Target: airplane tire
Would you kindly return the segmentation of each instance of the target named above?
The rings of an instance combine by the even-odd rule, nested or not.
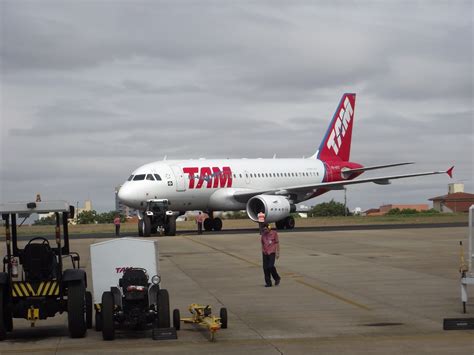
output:
[[[288,216],[285,220],[285,225],[286,229],[294,229],[295,225],[295,221],[293,217],[292,216]]]
[[[223,224],[221,219],[217,217],[212,220],[212,226],[214,231],[218,231],[222,230],[222,226]]]
[[[146,237],[150,237],[151,233],[151,222],[149,217],[145,215],[142,220],[143,226],[143,236]]]
[[[176,234],[176,220],[175,216],[170,216],[167,218],[167,222],[165,228],[165,235],[170,236],[175,236]]]
[[[213,227],[213,220],[209,218],[206,218],[204,221],[203,226],[206,231],[212,231]]]
[[[287,221],[283,220],[279,220],[281,221],[278,221],[274,224],[276,225],[276,229],[281,230],[285,229],[285,222]]]
[[[101,312],[96,311],[95,316],[95,330],[99,332],[100,331],[102,331],[102,316]]]
[[[143,236],[143,224],[142,220],[138,220],[138,234],[139,236]]]

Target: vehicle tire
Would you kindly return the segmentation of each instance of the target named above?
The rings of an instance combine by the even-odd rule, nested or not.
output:
[[[228,325],[227,309],[225,308],[221,308],[220,310],[221,328],[223,329],[227,329]]]
[[[218,218],[214,218],[212,222],[212,226],[214,231],[218,231],[222,230],[222,226],[223,224],[221,219],[217,217]]]
[[[180,330],[180,311],[178,309],[174,309],[173,312],[173,326],[176,330]]]
[[[149,217],[145,215],[142,220],[143,228],[143,236],[146,237],[150,237],[151,233],[151,222]]]
[[[98,331],[102,331],[102,316],[101,312],[96,311],[95,316],[95,330]]]
[[[293,217],[292,216],[288,216],[285,220],[285,227],[288,229],[294,229],[295,225],[295,221]]]
[[[212,231],[213,227],[213,220],[209,218],[206,218],[204,221],[203,226],[206,231]]]
[[[139,236],[143,236],[143,224],[142,220],[139,219],[138,222],[138,234]]]
[[[67,302],[68,310],[68,324],[70,336],[73,338],[80,338],[84,337],[86,332],[85,307],[85,287],[83,281],[75,281],[68,284],[68,298]]]
[[[104,340],[114,340],[115,336],[114,312],[114,297],[112,292],[108,291],[103,293],[102,298],[101,316],[102,320],[102,335]]]
[[[6,328],[4,319],[5,315],[5,311],[6,309],[4,299],[4,287],[0,285],[0,341],[1,341],[5,340],[6,336],[7,329]]]
[[[158,232],[158,226],[152,226],[151,229],[151,234],[157,234]]]
[[[12,332],[13,328],[13,321],[12,312],[9,306],[8,305],[10,298],[7,294],[8,291],[5,292],[5,286],[1,286],[0,288],[1,288],[0,292],[2,292],[3,298],[3,318],[6,332]]]
[[[169,328],[170,326],[170,320],[169,299],[169,295],[167,290],[165,289],[160,289],[158,293],[158,327],[161,328]]]
[[[86,325],[87,329],[91,329],[93,320],[92,321],[93,313],[92,295],[90,291],[86,291],[85,300],[85,305],[86,315],[85,313],[86,321]]]
[[[168,217],[167,220],[165,228],[165,235],[170,236],[175,236],[176,234],[176,219],[174,215]]]
[[[277,229],[279,230],[283,230],[285,227],[285,220],[279,220],[281,221],[277,221],[275,224]]]

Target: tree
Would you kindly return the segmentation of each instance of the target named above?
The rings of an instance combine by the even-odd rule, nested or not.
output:
[[[50,216],[47,216],[39,219],[34,222],[34,225],[55,225],[56,223],[56,219],[54,215]]]
[[[313,207],[313,209],[309,212],[310,216],[341,216],[350,215],[349,210],[345,210],[344,204],[332,200],[329,202],[327,202],[319,204]]]
[[[92,224],[96,223],[97,213],[95,210],[90,210],[92,211],[82,211],[82,212],[78,214],[78,224]]]

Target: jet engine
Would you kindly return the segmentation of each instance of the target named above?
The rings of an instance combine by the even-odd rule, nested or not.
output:
[[[288,216],[297,209],[295,206],[290,204],[289,200],[285,196],[269,195],[258,195],[251,198],[247,203],[246,210],[249,217],[251,219],[254,221],[258,221],[258,213],[262,211],[265,213],[265,218],[268,223],[276,222],[282,220]]]

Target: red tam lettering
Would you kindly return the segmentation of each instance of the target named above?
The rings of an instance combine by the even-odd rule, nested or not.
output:
[[[214,183],[213,187],[215,188],[222,187],[220,188],[227,187],[232,187],[232,172],[230,168],[231,167],[223,167],[221,172],[219,168],[213,166],[214,176]]]
[[[199,180],[196,187],[197,189],[202,188],[202,187],[204,180],[207,180],[207,184],[206,187],[209,188],[211,187],[212,181],[212,175],[210,167],[202,167],[201,170]]]
[[[182,169],[185,174],[188,174],[189,182],[189,189],[193,189],[194,187],[194,180],[195,174],[199,171],[197,167],[186,167]]]

